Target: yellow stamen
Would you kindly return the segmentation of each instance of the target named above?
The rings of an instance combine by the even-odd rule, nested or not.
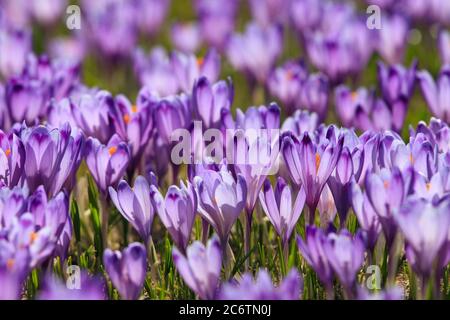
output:
[[[129,123],[130,119],[130,118],[129,114],[125,114],[123,117],[124,122],[127,124]]]
[[[131,109],[132,113],[136,113],[138,109],[136,105],[132,105]]]
[[[316,172],[318,171],[320,164],[321,158],[319,153],[316,153],[315,156]]]
[[[10,270],[14,267],[15,261],[14,259],[10,258],[9,260],[8,258],[6,265],[8,270]]]
[[[11,149],[7,148],[9,149],[6,149],[5,153],[7,157],[9,157],[11,153]]]
[[[412,153],[410,153],[409,158],[411,164],[413,165],[414,163],[414,159]]]
[[[111,156],[116,153],[117,149],[117,147],[113,146],[114,147],[110,147],[108,150],[108,151],[110,155]]]
[[[431,187],[431,183],[426,183],[426,190],[429,191],[430,191]]]

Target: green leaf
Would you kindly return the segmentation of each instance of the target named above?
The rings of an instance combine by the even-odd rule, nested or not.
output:
[[[75,199],[73,199],[71,205],[71,210],[70,210],[73,226],[76,242],[79,243],[81,240],[81,233],[80,218],[79,209],[77,203]]]

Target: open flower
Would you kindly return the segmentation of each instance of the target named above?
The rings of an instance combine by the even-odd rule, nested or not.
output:
[[[222,261],[222,251],[218,237],[214,237],[209,240],[206,248],[201,242],[197,241],[188,247],[186,251],[186,256],[180,253],[177,248],[174,248],[172,253],[174,263],[179,273],[187,285],[202,299],[213,299],[215,298],[220,276]]]
[[[181,183],[181,187],[174,185],[170,186],[164,199],[163,197],[155,185],[151,185],[151,195],[154,206],[161,220],[171,236],[177,247],[182,252],[184,252],[188,244],[190,237],[197,210],[197,195],[193,186],[188,182],[186,187],[182,181]]]
[[[146,179],[139,175],[135,180],[133,189],[129,186],[127,182],[123,180],[120,181],[117,187],[117,191],[110,186],[109,189],[109,194],[115,206],[126,220],[133,226],[145,243],[149,243],[151,236],[151,228],[154,217],[154,211],[150,197],[150,188]]]
[[[140,243],[132,243],[122,251],[123,252],[106,249],[103,255],[103,260],[107,274],[123,299],[130,300],[134,300],[138,298],[142,289],[146,277],[147,269],[147,255],[145,247]]]

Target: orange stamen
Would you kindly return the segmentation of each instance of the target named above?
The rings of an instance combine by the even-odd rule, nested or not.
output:
[[[127,124],[128,124],[130,120],[130,116],[127,114],[126,113],[123,117],[124,122]]]
[[[431,183],[426,183],[426,190],[429,191],[430,191],[431,187]]]
[[[204,63],[204,58],[202,57],[198,57],[197,59],[197,63],[198,67],[202,67]]]
[[[386,190],[389,186],[389,182],[388,181],[384,181],[384,187]]]
[[[116,153],[117,149],[117,147],[113,146],[114,147],[110,147],[108,150],[108,151],[110,155],[111,156]]]
[[[33,243],[35,242],[38,237],[38,234],[36,232],[32,232],[30,235],[30,242]]]
[[[6,265],[7,265],[7,269],[10,270],[14,267],[15,261],[14,259],[10,258],[9,260],[8,258]]]
[[[11,153],[11,149],[7,148],[9,149],[6,149],[5,153],[7,157],[9,157]]]
[[[138,109],[136,105],[132,105],[131,110],[133,113],[136,113]]]
[[[321,158],[319,153],[316,153],[315,156],[316,172],[318,171],[320,164]]]
[[[355,91],[354,90],[351,94],[351,99],[354,103],[355,102],[358,96],[358,93]]]

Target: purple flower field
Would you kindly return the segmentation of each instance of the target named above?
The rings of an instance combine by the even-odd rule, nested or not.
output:
[[[0,300],[325,300],[393,300],[450,299],[450,3],[446,0],[98,0],[94,1],[40,0],[0,0]]]

